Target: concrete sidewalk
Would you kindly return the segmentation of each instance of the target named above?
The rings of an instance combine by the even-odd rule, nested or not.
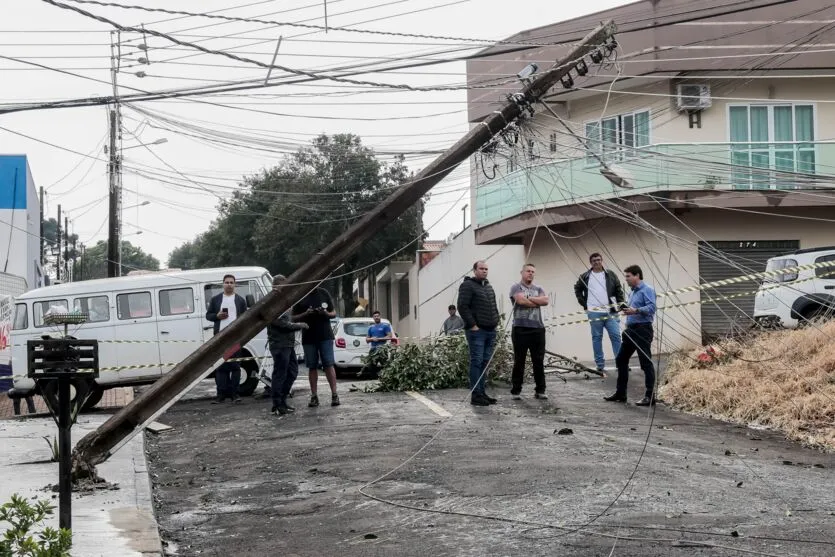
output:
[[[72,556],[77,557],[154,557],[162,555],[161,544],[153,511],[152,497],[145,457],[143,435],[138,435],[98,468],[100,476],[112,484],[118,484],[118,489],[104,489],[73,494],[73,543]],[[5,479],[0,483],[0,502],[6,503],[14,493],[30,498],[51,500],[56,508],[49,525],[57,527],[57,493],[45,488],[58,482],[58,463],[49,462],[51,451],[44,436],[52,440],[57,434],[57,428],[52,418],[0,420],[0,464]],[[109,417],[81,415],[72,430],[74,443]]]

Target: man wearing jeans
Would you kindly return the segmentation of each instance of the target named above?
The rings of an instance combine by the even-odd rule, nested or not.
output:
[[[228,274],[223,277],[223,292],[211,298],[205,319],[214,323],[213,330],[214,335],[218,334],[233,322],[248,309],[244,298],[235,293],[236,281],[234,275]],[[213,404],[223,403],[226,397],[236,403],[240,403],[241,399],[238,392],[241,372],[240,365],[237,361],[226,361],[215,370],[215,378],[217,389],[217,397]],[[240,357],[241,352],[238,344],[238,350],[229,355],[228,359],[233,360]]]
[[[587,312],[591,329],[593,349],[596,367],[599,371],[603,371],[605,367],[605,361],[602,342],[604,328],[610,339],[614,355],[618,354],[621,344],[619,317],[617,313],[619,305],[625,301],[622,285],[616,274],[612,271],[604,268],[602,256],[598,253],[593,253],[590,257],[591,268],[580,276],[574,287],[576,297],[578,302]]]
[[[488,396],[485,389],[486,381],[486,368],[492,357],[499,317],[494,290],[487,280],[488,268],[484,261],[476,261],[473,266],[474,277],[466,277],[459,288],[457,306],[464,323],[470,358],[469,376],[471,393],[471,404],[477,406],[487,406],[498,402],[495,398]]]
[[[651,345],[654,335],[653,322],[656,311],[656,292],[644,282],[641,268],[635,264],[624,270],[626,282],[631,289],[628,305],[623,311],[627,318],[626,328],[623,334],[622,346],[616,357],[616,363],[618,371],[617,388],[615,393],[604,400],[615,402],[626,402],[629,373],[629,361],[637,350],[641,367],[645,375],[645,396],[640,402],[636,403],[637,407],[655,405],[655,370],[652,360]]]
[[[271,392],[273,403],[271,411],[272,415],[284,415],[295,410],[287,404],[287,398],[298,373],[298,364],[295,351],[295,339],[296,331],[308,329],[308,324],[291,322],[289,312],[284,312],[270,323],[267,328],[269,348],[273,361],[273,370],[271,380]],[[285,283],[287,278],[278,273],[273,280],[273,289],[278,290],[281,284]]]

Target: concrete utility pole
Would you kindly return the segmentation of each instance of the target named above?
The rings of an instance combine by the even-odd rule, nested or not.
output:
[[[59,203],[57,208],[58,212],[56,235],[57,248],[56,263],[56,280],[59,281],[61,280],[61,250],[62,246],[61,237],[61,206]]]
[[[70,273],[69,264],[69,237],[68,218],[66,215],[64,218],[64,250],[63,254],[64,258],[64,275],[67,282],[72,280]]]
[[[40,261],[41,269],[43,272],[43,268],[45,260],[45,255],[44,251],[45,247],[44,234],[44,189],[42,185],[39,190],[40,222],[40,239],[39,243],[40,253]]]
[[[293,300],[299,299],[330,274],[372,237],[423,197],[428,191],[495,136],[527,111],[532,113],[532,105],[563,77],[569,73],[580,59],[604,45],[615,32],[615,25],[610,20],[596,29],[550,69],[530,80],[520,93],[514,94],[508,104],[494,112],[420,172],[408,185],[401,187],[288,277],[286,285],[268,295],[158,380],[152,386],[115,414],[98,428],[79,441],[74,459],[74,474],[76,478],[95,474],[95,465],[100,463],[174,403],[207,375],[214,365],[218,364],[227,348],[238,342],[242,344],[253,338],[276,316],[290,308]]]
[[[120,225],[119,220],[119,201],[120,193],[118,183],[119,164],[117,149],[117,111],[114,109],[109,112],[109,122],[110,134],[108,171],[109,179],[109,217],[107,252],[107,277],[116,277],[120,275],[119,262]]]

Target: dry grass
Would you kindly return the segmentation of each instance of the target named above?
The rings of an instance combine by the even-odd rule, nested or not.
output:
[[[661,394],[666,403],[685,411],[742,424],[766,426],[784,433],[788,438],[819,449],[835,452],[835,320],[818,326],[800,330],[767,332],[738,341],[727,341],[717,345],[720,351],[717,358],[705,357],[703,349],[671,357]],[[699,361],[700,354],[707,361]]]

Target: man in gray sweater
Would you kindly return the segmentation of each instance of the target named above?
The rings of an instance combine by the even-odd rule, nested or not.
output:
[[[273,360],[273,371],[271,381],[271,389],[273,401],[273,406],[271,411],[272,415],[284,415],[295,410],[286,401],[298,373],[298,363],[295,351],[295,341],[296,331],[305,329],[309,326],[305,323],[293,323],[290,319],[289,311],[283,313],[269,324],[267,328],[269,347]],[[286,281],[286,277],[278,273],[273,280],[274,289]]]

